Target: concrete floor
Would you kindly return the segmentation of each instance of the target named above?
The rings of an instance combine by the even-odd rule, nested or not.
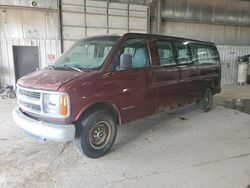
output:
[[[192,105],[163,113],[119,127],[117,140],[111,152],[100,159],[89,159],[76,153],[71,143],[56,143],[50,142],[45,144],[30,142],[16,126],[11,118],[11,111],[15,105],[15,100],[0,100],[0,187],[77,187],[146,187],[197,188],[246,188],[250,181],[250,115],[220,106],[224,100],[230,100],[234,97],[250,98],[250,87],[242,86],[228,86],[223,88],[223,92],[215,97],[215,106],[209,113],[202,113]]]

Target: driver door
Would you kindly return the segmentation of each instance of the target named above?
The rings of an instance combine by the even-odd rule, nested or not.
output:
[[[114,79],[117,80],[117,85],[120,91],[118,96],[119,106],[122,117],[124,123],[153,114],[155,111],[155,100],[156,92],[153,87],[153,83],[151,71],[151,64],[149,59],[147,40],[144,38],[130,38],[132,39],[127,39],[122,47],[119,51],[113,63],[115,64],[115,70],[113,73]],[[120,68],[121,62],[121,56],[124,54],[131,56],[131,67],[128,67],[125,69]]]

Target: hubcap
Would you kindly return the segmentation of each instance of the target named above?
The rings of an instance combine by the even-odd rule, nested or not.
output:
[[[210,102],[210,96],[208,92],[205,94],[205,96],[204,100],[205,106],[209,106]]]
[[[90,132],[89,138],[90,140],[90,144],[93,148],[97,149],[101,149],[106,146],[110,138],[111,132],[111,127],[109,122],[105,121],[99,121],[101,122],[97,122],[93,127]]]

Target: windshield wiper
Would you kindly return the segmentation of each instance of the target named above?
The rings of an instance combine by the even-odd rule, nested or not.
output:
[[[51,70],[55,70],[55,67],[52,65],[48,65],[48,68]]]
[[[79,72],[83,72],[83,70],[81,70],[81,69],[76,67],[72,65],[69,65],[65,64],[64,67],[74,70]]]

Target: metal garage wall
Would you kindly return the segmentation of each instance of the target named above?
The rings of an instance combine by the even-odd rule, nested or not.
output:
[[[237,78],[238,62],[236,62],[236,59],[240,56],[247,55],[245,54],[250,54],[250,46],[241,46],[223,45],[217,45],[220,55],[222,64],[222,78],[221,83],[224,84],[236,84],[237,82]]]
[[[103,1],[83,0],[62,0],[62,24],[63,40],[64,50],[68,49],[76,40],[87,37],[88,36],[104,34],[134,32],[147,33],[147,23],[148,7],[145,5],[139,5],[123,3],[119,3]]]
[[[222,84],[235,84],[237,76],[237,65],[236,61],[237,57],[250,54],[250,10],[249,12],[250,2],[246,0],[220,0],[222,1],[214,0],[207,1],[195,0],[180,0],[176,1],[170,0],[158,0],[151,10],[151,33],[160,33],[164,35],[182,37],[201,40],[214,42],[218,47],[221,56],[222,64]]]
[[[7,83],[8,84],[15,85],[15,71],[13,55],[13,46],[37,46],[39,51],[39,58],[40,68],[43,68],[47,66],[49,62],[48,57],[49,54],[53,54],[55,55],[55,59],[59,56],[60,52],[60,41],[58,40],[33,39],[13,38],[0,38],[0,78],[1,84],[2,86]]]
[[[15,85],[15,70],[13,56],[13,46],[37,46],[39,51],[40,68],[46,67],[49,62],[48,55],[56,58],[60,55],[59,24],[59,18],[57,4],[56,0],[47,1],[49,0],[40,0],[36,2],[38,2],[37,7],[29,7],[31,2],[27,0],[13,1],[1,0],[0,3],[0,87],[7,83],[8,84]]]
[[[222,62],[222,84],[236,84],[237,74],[237,65],[236,61],[237,57],[245,55],[250,54],[250,47],[249,43],[250,29],[249,27],[231,26],[199,23],[187,23],[183,22],[163,21],[161,29],[161,34],[172,36],[180,37],[184,37],[194,39],[214,42],[217,46],[220,53],[221,58]],[[155,30],[156,26],[156,22],[152,20],[151,25],[151,31],[156,32]]]
[[[221,25],[214,24],[202,23],[198,23],[175,21],[162,21],[161,26],[161,34],[172,36],[183,37],[194,39],[214,42],[218,45],[249,45],[250,43],[250,27],[236,26],[230,26],[219,24]],[[151,31],[152,33],[156,33],[156,21],[152,21],[151,24]]]

